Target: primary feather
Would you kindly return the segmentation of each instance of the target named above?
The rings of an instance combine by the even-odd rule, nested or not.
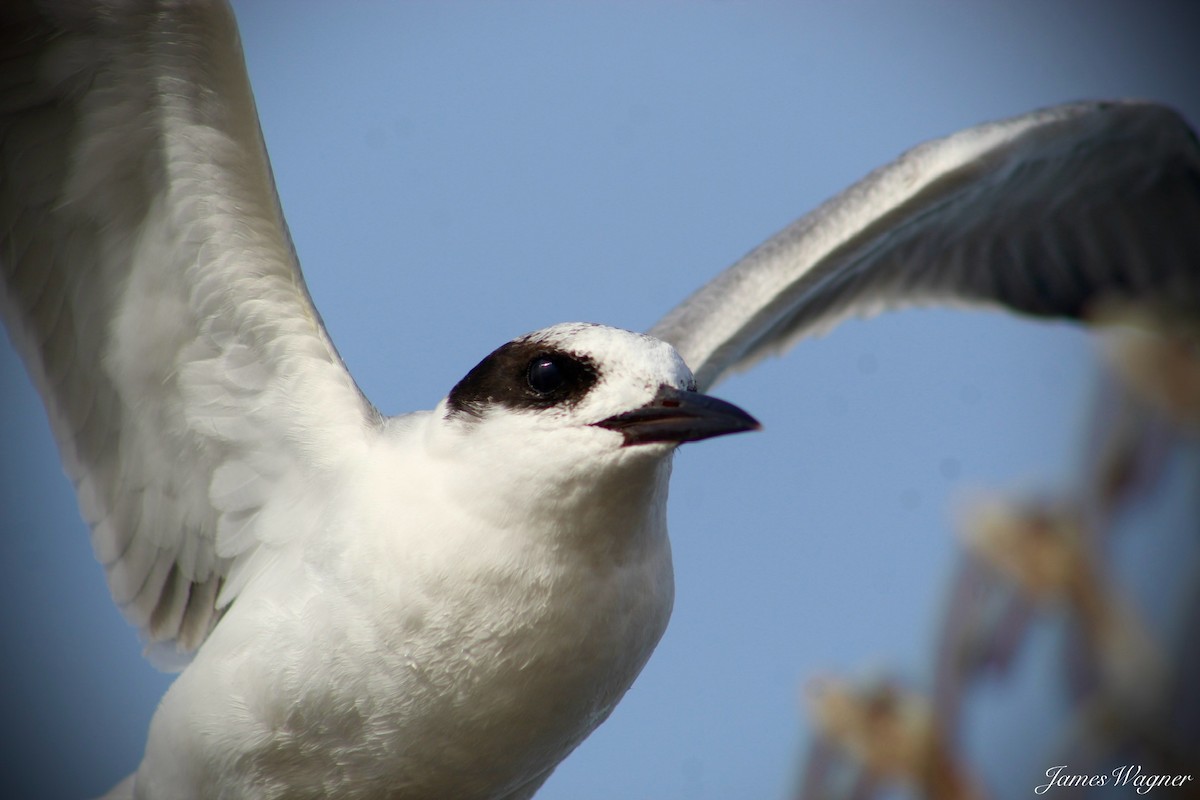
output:
[[[846,317],[917,304],[987,305],[1032,315],[1080,318],[1103,303],[1138,302],[1172,313],[1200,314],[1200,150],[1194,132],[1173,110],[1146,102],[1101,102],[1059,106],[972,128],[913,148],[782,230],[676,307],[648,332],[673,344],[694,371],[702,388]]]

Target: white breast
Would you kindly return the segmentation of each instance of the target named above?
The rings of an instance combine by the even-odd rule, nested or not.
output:
[[[286,554],[239,598],[189,669],[169,691],[153,723],[147,755],[138,775],[139,789],[193,787],[197,799],[232,790],[240,797],[269,797],[284,786],[314,786],[314,796],[377,797],[402,789],[430,797],[521,797],[532,793],[560,760],[609,714],[643,666],[665,628],[674,595],[664,511],[670,459],[646,460],[651,474],[627,475],[634,493],[617,493],[627,502],[555,517],[575,521],[578,530],[529,530],[530,513],[506,517],[471,484],[473,477],[449,456],[431,457],[417,429],[382,441],[347,484],[340,501],[310,516],[304,547]],[[180,752],[196,754],[186,766],[171,756]],[[507,495],[539,501],[500,485]]]

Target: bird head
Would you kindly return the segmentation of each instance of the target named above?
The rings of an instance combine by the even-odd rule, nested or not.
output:
[[[665,456],[680,444],[759,428],[759,423],[739,407],[696,391],[692,373],[672,346],[653,337],[595,324],[566,322],[509,341],[482,360],[454,387],[442,405],[443,418],[468,437],[495,438],[549,450],[567,449],[555,455],[594,461],[622,461]]]

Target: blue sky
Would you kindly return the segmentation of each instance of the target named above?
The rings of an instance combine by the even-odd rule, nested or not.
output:
[[[1164,100],[1200,121],[1200,23],[1181,3],[898,3],[352,3],[237,3],[247,60],[281,197],[312,294],[342,355],[367,395],[387,414],[432,407],[479,358],[515,335],[556,322],[581,319],[644,330],[689,292],[792,219],[914,144],[977,123],[1080,97],[1138,97]],[[937,617],[956,555],[950,509],[971,488],[1069,487],[1096,372],[1091,345],[1077,328],[990,315],[929,310],[851,323],[722,384],[715,393],[756,414],[765,431],[684,447],[677,458],[670,511],[678,590],[673,623],[653,659],[612,718],[560,767],[539,798],[775,798],[790,787],[805,732],[799,690],[813,673],[898,671],[919,684],[926,675]],[[2,795],[65,798],[97,795],[137,765],[153,706],[170,680],[143,662],[137,637],[111,605],[37,399],[10,347],[0,348],[0,442],[0,633],[8,656],[0,694]],[[1045,769],[1029,757],[1013,769]]]

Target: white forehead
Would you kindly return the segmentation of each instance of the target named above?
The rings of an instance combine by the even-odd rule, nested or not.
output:
[[[693,387],[694,381],[692,372],[672,346],[656,338],[626,330],[590,323],[562,323],[535,332],[523,338],[589,359],[594,363],[600,374],[599,391],[592,393],[606,405],[633,407],[653,396],[663,383],[680,389]]]

